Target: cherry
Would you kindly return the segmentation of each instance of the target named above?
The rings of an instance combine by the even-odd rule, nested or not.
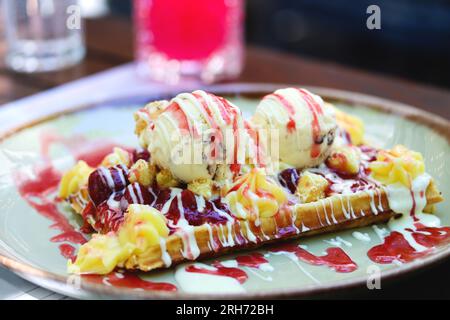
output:
[[[132,155],[132,159],[133,163],[135,163],[139,160],[144,160],[148,162],[150,159],[150,154],[148,150],[146,149],[134,149]]]
[[[181,201],[184,217],[187,221],[189,225],[198,226],[206,223],[217,224],[225,223],[228,221],[226,216],[220,214],[215,208],[225,212],[231,216],[228,207],[218,199],[211,201],[209,200],[205,201],[205,206],[201,212],[199,210],[195,194],[189,190],[183,190],[181,193]],[[177,201],[175,199],[172,203],[166,216],[169,220],[172,220],[173,224],[177,224],[181,216]]]
[[[90,198],[96,206],[100,204],[104,201],[108,199],[113,192],[121,191],[129,184],[128,177],[128,170],[125,166],[121,165],[117,165],[109,168],[101,167],[92,172],[89,177],[88,182],[88,189]]]
[[[280,181],[281,185],[288,189],[293,195],[296,192],[298,180],[299,180],[299,175],[297,170],[292,168],[290,168],[282,171],[278,176],[278,180]]]
[[[123,197],[121,201],[121,206],[123,210],[127,209],[129,204],[144,204],[149,205],[153,203],[156,197],[145,187],[136,182],[135,183],[128,185],[125,190]]]
[[[92,228],[96,231],[102,233],[106,233],[110,231],[117,230],[118,226],[122,223],[123,219],[123,212],[120,207],[119,204],[122,197],[122,192],[116,193],[106,201],[103,202],[97,206],[96,206],[90,201],[83,211],[82,214],[85,225],[82,227],[88,230]],[[89,224],[91,228],[86,227]]]
[[[154,208],[161,211],[164,206],[171,196],[171,189],[163,189],[161,190],[157,189],[153,189],[153,191],[157,194],[157,198],[154,204],[153,205]],[[176,206],[176,201],[172,201],[172,205],[175,204]]]
[[[117,231],[119,226],[122,224],[124,217],[124,213],[118,205],[117,208],[112,208],[106,200],[97,207],[95,229],[102,233],[107,233],[111,231]],[[123,196],[119,193],[115,194],[113,198],[118,202]]]

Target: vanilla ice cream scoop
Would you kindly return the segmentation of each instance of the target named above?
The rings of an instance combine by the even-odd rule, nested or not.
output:
[[[269,129],[273,132],[268,134],[269,138],[278,132],[279,154],[280,161],[288,164],[297,168],[301,168],[315,166],[323,162],[329,153],[337,126],[333,109],[325,105],[322,98],[304,89],[296,88],[277,89],[274,93],[265,96],[259,104],[252,119],[252,123],[255,128],[262,129]]]
[[[248,140],[241,111],[226,99],[198,90],[191,93],[181,93],[170,101],[158,101],[150,104],[136,114],[136,129],[141,145],[149,150],[152,161],[162,168],[170,170],[173,176],[179,180],[188,183],[198,179],[207,179],[222,180],[231,177],[240,171],[240,165],[245,163],[246,152]]]

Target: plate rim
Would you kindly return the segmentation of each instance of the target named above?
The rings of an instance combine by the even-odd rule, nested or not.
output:
[[[277,289],[270,292],[250,292],[235,294],[201,294],[181,292],[143,291],[138,291],[128,288],[119,288],[81,281],[81,290],[86,290],[87,294],[96,294],[102,297],[117,298],[162,299],[261,299],[299,297],[311,296],[340,290],[353,288],[364,285],[368,279],[366,275],[318,285],[314,284],[297,288]],[[425,125],[450,142],[450,121],[440,116],[406,104],[370,95],[343,90],[323,87],[304,85],[307,89],[322,96],[326,100],[343,101],[351,105],[361,105],[410,120]],[[71,275],[64,276],[54,273],[7,256],[8,255],[0,253],[0,264],[21,277],[43,287],[74,297],[80,298],[79,294],[72,295],[67,289],[74,290],[73,286],[68,284]],[[19,125],[13,129],[0,134],[0,142],[26,129],[61,116],[113,104],[129,103],[130,99],[141,101],[171,97],[184,90],[177,88],[149,94],[116,97],[106,100],[73,106],[46,116],[39,117],[27,123]],[[298,87],[298,84],[246,83],[229,83],[202,87],[202,89],[226,96],[261,96],[280,88],[289,87]],[[450,256],[450,245],[433,255],[411,262],[400,267],[382,272],[382,280],[390,280],[441,262]]]

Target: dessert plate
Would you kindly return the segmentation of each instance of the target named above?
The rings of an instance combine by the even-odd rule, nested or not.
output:
[[[172,92],[164,96],[134,97],[72,108],[63,113],[35,121],[0,137],[0,263],[30,281],[60,293],[79,298],[263,298],[306,296],[328,290],[337,290],[352,286],[364,286],[380,275],[381,282],[426,266],[450,256],[450,244],[440,246],[428,255],[407,263],[378,264],[370,260],[366,252],[382,242],[389,229],[383,224],[296,240],[310,255],[303,259],[270,246],[256,250],[227,255],[217,259],[201,261],[208,267],[218,259],[225,268],[223,276],[201,276],[184,273],[183,265],[166,270],[147,273],[114,273],[107,276],[85,276],[67,275],[66,262],[80,244],[79,233],[73,231],[81,227],[81,220],[62,204],[53,202],[35,192],[59,180],[58,173],[71,167],[77,157],[94,163],[117,145],[135,147],[133,112],[142,106],[145,101],[172,97],[176,93]],[[424,154],[428,174],[433,175],[446,200],[450,186],[450,175],[444,163],[450,154],[448,121],[405,105],[369,96],[324,88],[307,88],[343,110],[362,118],[366,125],[366,133],[372,143],[380,147],[390,147],[399,143]],[[206,89],[228,99],[240,107],[247,118],[252,113],[261,97],[283,85],[244,85],[219,86]],[[340,247],[353,262],[351,268],[339,269],[325,253],[332,247]],[[449,200],[437,204],[436,213],[444,226],[450,225]],[[24,174],[34,179],[24,187],[17,187]]]

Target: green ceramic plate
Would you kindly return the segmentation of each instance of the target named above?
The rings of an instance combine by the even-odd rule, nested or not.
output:
[[[74,238],[63,231],[81,227],[81,222],[66,206],[49,201],[51,194],[43,198],[30,195],[30,190],[19,190],[18,186],[24,178],[35,179],[36,172],[51,165],[55,171],[68,169],[74,162],[74,153],[85,153],[112,144],[135,147],[133,112],[143,104],[135,101],[152,100],[159,97],[145,97],[141,99],[125,99],[76,108],[67,113],[35,122],[3,137],[0,143],[0,256],[1,263],[23,277],[42,286],[73,297],[86,298],[112,297],[117,298],[165,298],[246,297],[250,298],[265,297],[302,296],[328,290],[338,290],[348,286],[366,285],[368,276],[379,270],[383,281],[402,273],[407,273],[448,257],[450,253],[450,245],[439,247],[426,257],[404,264],[376,264],[368,258],[367,251],[382,241],[375,229],[370,227],[311,237],[295,241],[319,257],[329,247],[340,246],[358,266],[354,272],[340,273],[325,265],[317,266],[293,259],[289,256],[270,254],[270,247],[257,250],[264,255],[271,267],[260,269],[242,267],[248,278],[239,289],[231,293],[226,290],[227,282],[210,292],[204,292],[202,286],[178,282],[174,275],[177,268],[145,274],[132,274],[134,280],[124,285],[112,279],[80,279],[66,274],[66,260],[61,253],[69,255]],[[448,140],[449,125],[446,120],[393,102],[357,94],[321,88],[310,88],[327,100],[335,103],[341,108],[364,119],[368,136],[381,147],[389,147],[401,143],[424,154],[428,172],[435,178],[445,198],[449,199],[450,175],[445,161],[449,159],[450,149]],[[251,114],[261,96],[273,90],[275,86],[265,85],[215,87],[215,92],[224,95],[243,109],[245,116]],[[178,287],[177,291],[165,291],[143,290],[147,281],[172,284]],[[450,225],[449,201],[445,201],[437,206],[436,214],[441,220],[443,225]],[[46,216],[36,210],[44,206],[54,207],[54,214]],[[228,262],[236,257],[247,253],[236,253],[217,259]],[[51,171],[44,171],[44,180],[48,182],[54,177]],[[358,231],[367,236],[355,236],[354,231]],[[40,186],[30,186],[31,192]],[[379,224],[378,230],[388,227]],[[210,264],[214,261],[208,260],[201,263]]]

